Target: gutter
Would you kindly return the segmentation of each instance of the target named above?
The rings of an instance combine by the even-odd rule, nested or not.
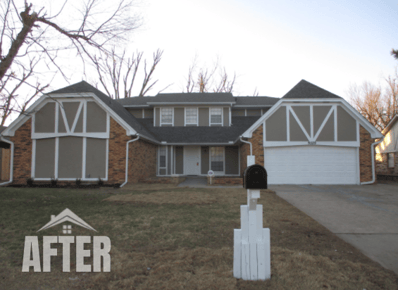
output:
[[[12,183],[13,181],[13,163],[14,147],[14,143],[11,141],[3,138],[1,134],[0,135],[0,140],[6,143],[10,144],[11,153],[10,160],[10,180],[6,182],[0,183],[0,186],[6,185]]]
[[[380,141],[372,143],[372,150],[371,154],[372,158],[372,180],[367,182],[363,182],[359,184],[361,185],[373,184],[374,183],[376,179],[375,166],[374,150],[375,145],[380,144],[384,139],[384,137],[380,139]]]
[[[120,184],[120,188],[124,186],[128,181],[128,164],[129,148],[129,144],[133,142],[138,141],[140,139],[140,135],[138,134],[137,133],[137,138],[129,141],[126,144],[126,162],[125,177],[125,181],[121,186]]]
[[[242,136],[239,137],[239,138],[241,142],[246,143],[250,145],[250,155],[254,155],[252,153],[252,143],[248,141],[244,141],[242,138]]]

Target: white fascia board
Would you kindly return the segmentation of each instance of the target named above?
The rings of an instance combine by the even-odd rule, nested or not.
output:
[[[232,106],[236,103],[234,102],[147,102],[148,106],[149,104],[154,105],[206,105],[210,106],[219,105],[228,105]]]

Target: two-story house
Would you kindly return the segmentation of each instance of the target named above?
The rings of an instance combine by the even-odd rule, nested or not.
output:
[[[67,182],[76,180],[95,181],[99,178],[108,183],[138,182],[147,178],[159,176],[165,178],[177,175],[190,176],[206,176],[209,170],[213,170],[219,181],[225,182],[241,176],[246,166],[247,155],[255,155],[256,163],[263,165],[267,171],[269,184],[357,184],[374,181],[374,140],[383,136],[375,128],[343,99],[306,81],[302,80],[281,98],[263,97],[235,97],[229,93],[189,93],[159,94],[153,97],[139,97],[117,100],[113,100],[84,81],[44,95],[31,106],[26,114],[20,116],[2,133],[1,142],[9,143],[12,151],[11,172],[11,183],[25,183],[27,178],[46,181],[52,178]]]

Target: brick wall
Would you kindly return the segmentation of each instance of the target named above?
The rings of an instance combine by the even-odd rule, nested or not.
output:
[[[365,129],[361,126],[360,127],[360,146],[359,150],[360,172],[360,182],[364,182],[371,181],[372,179],[372,159],[371,152],[372,148],[371,144],[375,142],[371,137],[370,133]]]
[[[376,154],[376,172],[377,174],[386,175],[398,175],[398,152],[394,153],[395,165],[393,168],[388,168],[387,152],[382,154],[380,153]]]
[[[255,156],[255,164],[260,164],[258,165],[264,166],[264,158],[263,137],[263,125],[260,125],[253,133],[251,138],[246,141],[248,141],[252,143],[253,156],[254,154]],[[250,155],[250,145],[245,143],[240,147],[241,169],[241,175],[243,175],[243,173],[247,166],[247,155]]]
[[[14,136],[9,138],[14,144],[13,183],[18,184],[26,184],[26,180],[31,177],[31,164],[32,150],[31,127],[31,119],[28,119],[21,127],[17,129]]]
[[[130,143],[129,148],[129,183],[136,183],[147,178],[156,176],[156,157],[157,145],[152,144],[142,140],[139,140],[134,142]]]
[[[139,181],[156,175],[156,152],[157,146],[140,139],[129,144],[129,170],[128,183],[136,183]],[[109,154],[108,183],[125,183],[126,149],[126,143],[136,137],[126,136],[126,130],[111,118],[110,125]]]
[[[10,178],[10,155],[11,149],[0,148],[1,154],[1,165],[0,163],[1,168],[0,173],[0,180],[4,181],[8,181]]]

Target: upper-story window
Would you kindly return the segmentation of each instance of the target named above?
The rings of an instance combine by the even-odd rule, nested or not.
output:
[[[185,124],[188,125],[197,125],[198,123],[198,109],[196,108],[186,108],[185,111],[185,116],[186,120]]]
[[[159,125],[173,125],[173,108],[161,108],[161,124]]]
[[[210,108],[210,125],[222,125],[222,108]]]

